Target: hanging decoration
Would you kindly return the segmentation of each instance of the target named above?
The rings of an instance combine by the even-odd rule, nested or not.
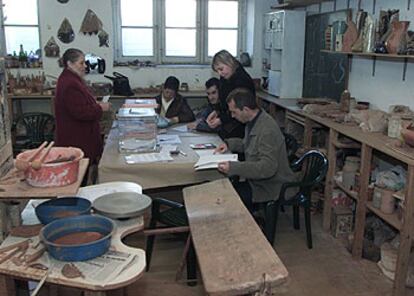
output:
[[[59,2],[63,4],[67,3],[69,0],[56,0]]]
[[[85,34],[89,33],[90,35],[94,34],[98,34],[98,33],[102,28],[103,27],[102,22],[94,12],[90,9],[88,9],[84,18],[81,26],[80,31],[81,32]]]
[[[73,41],[75,37],[75,34],[69,21],[67,18],[65,18],[62,23],[58,31],[58,39],[64,43],[69,43]]]
[[[101,30],[98,35],[99,41],[99,47],[109,47],[109,36],[107,32],[103,30]]]
[[[46,58],[47,57],[59,57],[60,49],[53,36],[48,40],[44,48]]]

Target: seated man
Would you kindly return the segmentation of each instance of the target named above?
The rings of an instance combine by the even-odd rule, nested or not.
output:
[[[244,139],[236,138],[228,138],[224,143],[217,147],[216,152],[223,153],[229,150],[233,152],[244,152],[245,156],[245,161],[237,162],[225,162],[219,163],[218,170],[230,176],[238,176],[246,180],[245,182],[239,182],[234,184],[236,190],[239,194],[245,205],[251,213],[255,210],[254,203],[259,203],[277,199],[283,183],[288,182],[295,181],[295,175],[289,165],[284,139],[279,127],[274,119],[267,113],[258,107],[255,96],[249,90],[241,88],[237,88],[228,95],[227,101],[232,117],[245,124],[245,134]]]
[[[218,127],[214,128],[209,127],[208,123],[206,122],[207,118],[210,114],[210,113],[214,111],[214,106],[219,104],[219,83],[220,83],[219,79],[213,77],[206,81],[205,85],[208,98],[208,105],[196,115],[196,121],[188,124],[189,129],[194,129],[201,132],[218,132]]]
[[[169,76],[166,80],[163,86],[162,92],[159,96],[155,97],[157,103],[159,107],[155,110],[159,115],[164,117],[168,119],[170,124],[190,122],[195,120],[193,112],[187,102],[178,92],[179,84],[179,80],[173,76]]]

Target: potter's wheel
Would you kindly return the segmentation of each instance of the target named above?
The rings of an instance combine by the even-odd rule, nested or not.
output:
[[[121,219],[131,218],[136,217],[141,215],[150,207],[152,202],[151,198],[145,195],[133,192],[117,192],[104,195],[96,199],[93,203],[93,207],[96,213],[103,215],[110,218]]]

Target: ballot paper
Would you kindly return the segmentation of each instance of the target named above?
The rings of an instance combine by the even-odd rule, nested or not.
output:
[[[155,162],[172,161],[173,159],[169,154],[165,153],[141,153],[143,154],[138,154],[128,155],[124,156],[125,160],[127,164],[131,164],[148,163]]]
[[[177,145],[181,144],[181,141],[178,135],[171,135],[165,134],[161,134],[157,136],[157,144],[161,146],[168,145]]]
[[[218,168],[218,164],[221,162],[230,161],[238,161],[238,155],[236,154],[215,154],[211,155],[206,155],[200,156],[199,160],[198,161],[194,166],[195,170],[199,170],[210,169]]]
[[[182,133],[188,132],[188,130],[187,125],[177,125],[179,126],[174,126],[170,128],[170,130],[178,132],[184,132]]]
[[[103,103],[107,103],[109,101],[110,97],[110,95],[105,95],[107,96],[103,96],[102,101]]]

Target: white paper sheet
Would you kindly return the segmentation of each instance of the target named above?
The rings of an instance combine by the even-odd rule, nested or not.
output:
[[[142,154],[127,155],[124,157],[127,164],[150,163],[153,162],[172,161],[173,159],[169,154],[165,153],[144,153]]]
[[[105,95],[107,96],[103,96],[102,101],[103,103],[107,103],[109,101],[110,97],[110,95]]]
[[[157,144],[161,146],[168,145],[177,145],[181,144],[181,141],[178,135],[174,135],[162,134],[157,136]]]

